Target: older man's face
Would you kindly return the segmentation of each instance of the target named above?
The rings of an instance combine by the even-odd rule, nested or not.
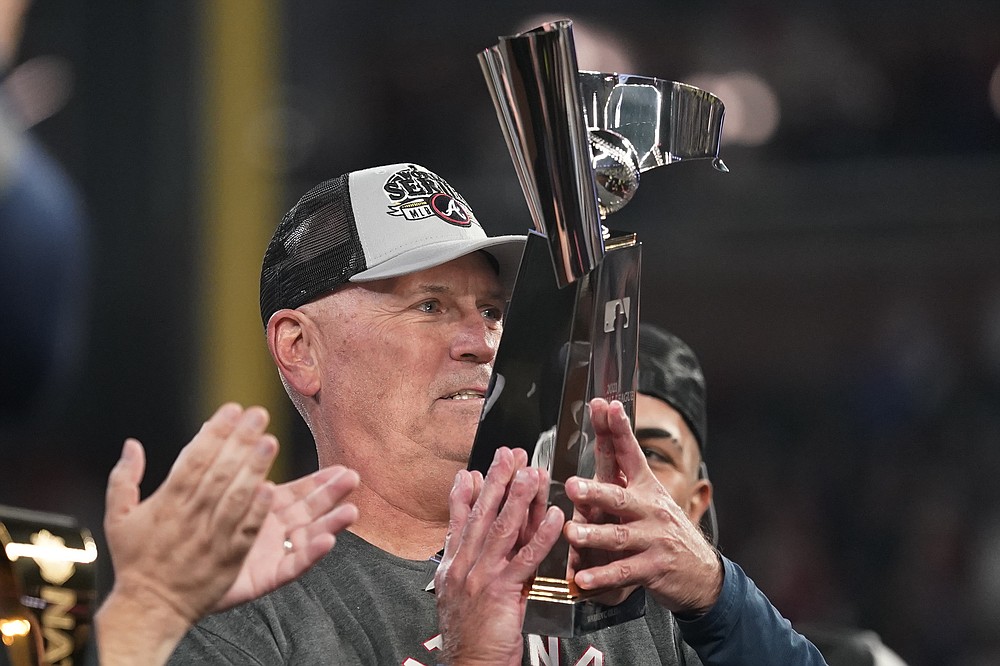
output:
[[[349,286],[308,306],[317,312],[324,349],[323,384],[319,395],[323,417],[335,437],[357,437],[361,446],[373,446],[394,460],[438,458],[465,464],[471,448],[500,339],[506,295],[493,267],[482,253],[474,253],[431,269],[405,276]]]

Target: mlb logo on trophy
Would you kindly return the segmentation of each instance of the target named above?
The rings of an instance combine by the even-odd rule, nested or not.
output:
[[[630,321],[630,296],[607,301],[605,305],[604,328],[605,333],[614,332],[616,321],[620,314],[624,319],[624,324],[622,328],[628,328]]]

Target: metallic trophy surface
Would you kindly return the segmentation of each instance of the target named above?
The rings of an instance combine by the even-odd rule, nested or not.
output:
[[[689,85],[647,77],[578,71],[570,20],[553,22],[501,40],[478,56],[534,225],[523,255],[469,465],[485,474],[499,446],[525,447],[533,465],[550,471],[549,504],[559,506],[569,518],[574,510],[564,490],[570,476],[594,477],[594,437],[587,406],[593,396],[620,400],[634,422],[641,247],[634,233],[609,231],[601,221],[627,204],[638,186],[641,172],[684,159],[710,158],[719,170],[726,170],[718,156],[725,107],[717,97]],[[642,616],[645,609],[645,592],[639,588],[624,603],[608,607],[588,598],[574,585],[570,547],[562,537],[540,566],[529,591],[523,632],[553,636],[575,636]]]
[[[12,666],[30,666],[83,663],[86,644],[90,637],[96,602],[96,570],[97,548],[89,532],[79,527],[71,516],[0,506],[0,641],[0,650]]]

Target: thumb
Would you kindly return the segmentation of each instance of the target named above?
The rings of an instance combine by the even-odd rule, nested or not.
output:
[[[115,522],[129,513],[139,502],[139,484],[143,478],[145,466],[145,459],[143,447],[138,440],[130,438],[125,440],[120,458],[110,473],[106,495],[106,501],[105,524]]]

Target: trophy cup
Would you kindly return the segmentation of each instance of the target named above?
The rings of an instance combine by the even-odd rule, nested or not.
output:
[[[68,516],[0,506],[0,641],[0,663],[9,663],[13,666],[66,665],[83,663],[86,643],[89,639],[96,598],[96,568],[97,548],[89,532],[79,527],[74,519]]]
[[[638,187],[640,172],[684,159],[711,158],[716,169],[727,170],[718,157],[724,111],[720,99],[693,86],[647,77],[578,71],[570,21],[562,20],[507,38],[478,55],[534,225],[524,250],[468,469],[486,472],[498,446],[525,447],[532,465],[548,469],[551,478],[548,502],[572,517],[573,507],[564,490],[570,476],[594,477],[594,438],[587,405],[593,396],[620,400],[634,422],[641,247],[634,233],[609,231],[601,221],[628,203]],[[553,636],[574,636],[632,619],[645,613],[645,594],[640,588],[618,606],[602,606],[573,584],[569,544],[562,537],[540,566],[529,591],[523,632]]]

